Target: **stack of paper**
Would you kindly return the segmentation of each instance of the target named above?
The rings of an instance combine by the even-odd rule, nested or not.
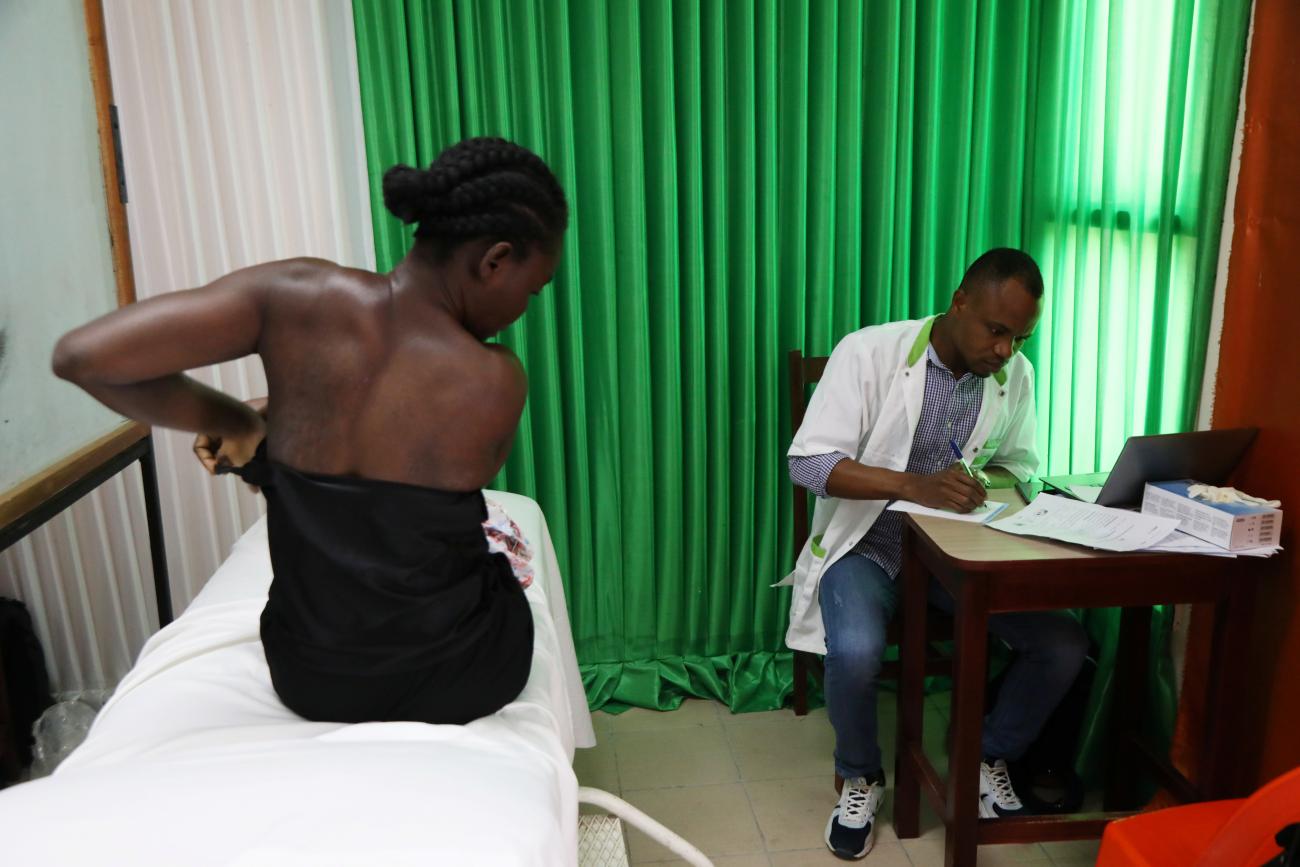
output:
[[[1264,547],[1247,549],[1239,549],[1232,552],[1235,556],[1269,557],[1281,551],[1283,547],[1279,546]]]
[[[1050,495],[1041,495],[1018,513],[990,524],[993,528],[1009,533],[1044,537],[1110,551],[1131,551],[1147,549],[1169,536],[1178,525],[1177,520],[1106,507]]]
[[[1178,531],[1178,520],[1126,510],[1107,507],[1057,496],[1040,495],[1020,512],[989,524],[993,528],[1009,533],[1049,538],[1104,550],[1128,552],[1142,550],[1175,553],[1203,554],[1215,556],[1271,556],[1281,548],[1260,548],[1232,552]]]
[[[1146,550],[1158,552],[1203,554],[1212,556],[1235,557],[1236,554],[1187,534],[1179,530],[1175,530],[1167,537]]]
[[[947,510],[935,509],[908,501],[897,500],[887,505],[888,510],[975,523],[987,523],[1004,509],[1009,504],[990,500],[968,513],[959,513]]]
[[[1229,551],[1215,544],[1203,541],[1180,530],[1176,530],[1160,542],[1145,550],[1174,553],[1189,553],[1234,558],[1238,556],[1268,557],[1280,551],[1280,547],[1267,547]]]

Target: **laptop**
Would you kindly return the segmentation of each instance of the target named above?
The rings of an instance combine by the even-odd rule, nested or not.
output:
[[[1224,484],[1259,431],[1256,427],[1129,437],[1110,473],[1100,473],[1048,476],[1041,479],[1042,491],[1086,501],[1071,488],[1078,486],[1101,486],[1094,502],[1104,506],[1135,506],[1140,504],[1146,483],[1187,479],[1213,485]],[[1021,490],[1022,498],[1029,492]]]

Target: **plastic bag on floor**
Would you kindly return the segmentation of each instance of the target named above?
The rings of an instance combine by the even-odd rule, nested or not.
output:
[[[89,690],[70,699],[57,702],[46,710],[33,726],[34,743],[31,779],[47,776],[74,750],[83,742],[106,696]]]

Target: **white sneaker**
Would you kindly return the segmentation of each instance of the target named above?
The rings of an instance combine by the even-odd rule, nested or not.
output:
[[[883,797],[884,787],[883,782],[870,782],[864,777],[845,779],[838,804],[832,812],[826,828],[825,841],[831,852],[839,858],[846,860],[856,860],[865,857],[874,844],[875,818]]]
[[[1005,761],[997,758],[992,764],[981,762],[980,769],[979,812],[980,818],[998,818],[1010,815],[1014,815],[1023,810],[1023,805],[1014,791]]]

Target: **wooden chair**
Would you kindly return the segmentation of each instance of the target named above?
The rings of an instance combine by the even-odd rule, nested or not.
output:
[[[792,435],[803,423],[808,397],[807,386],[820,381],[828,361],[827,356],[805,357],[797,348],[788,353],[789,390]],[[951,641],[953,633],[953,619],[931,607],[927,616],[927,656],[924,667],[926,675],[952,675],[952,658],[943,650],[942,643]],[[796,650],[794,654],[794,709],[797,716],[807,715],[808,681],[811,668],[823,669],[821,658],[814,654]],[[809,535],[808,491],[797,485],[793,485],[793,509],[794,547],[796,558],[806,543]],[[897,661],[888,661],[883,664],[880,676],[881,680],[896,680],[900,671]],[[887,635],[888,644],[897,646],[900,611],[890,625]]]

